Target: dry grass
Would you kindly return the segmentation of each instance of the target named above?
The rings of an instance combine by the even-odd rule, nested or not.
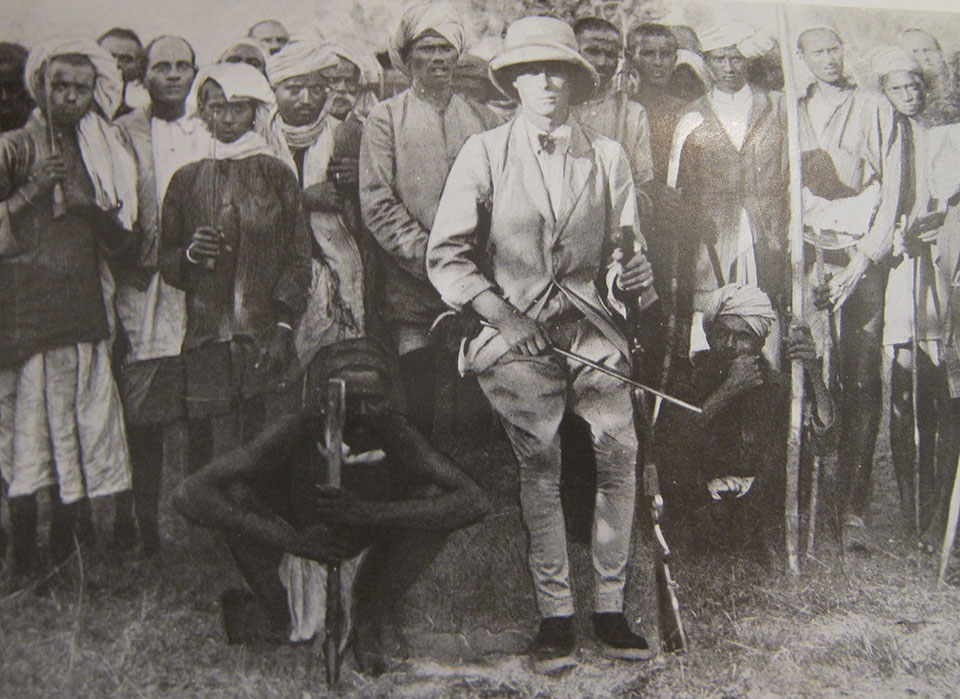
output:
[[[935,560],[915,552],[899,535],[894,517],[877,515],[872,530],[875,554],[840,556],[825,524],[816,560],[806,559],[802,576],[794,580],[777,569],[731,553],[693,554],[680,549],[675,568],[693,651],[686,657],[660,657],[650,663],[634,665],[605,660],[588,644],[581,652],[581,665],[559,679],[530,674],[518,658],[492,658],[487,664],[447,666],[421,660],[376,678],[345,670],[341,695],[365,697],[470,697],[717,696],[951,696],[960,684],[960,590],[935,587]],[[322,665],[303,647],[245,648],[226,646],[219,625],[217,598],[222,589],[240,584],[223,546],[209,533],[193,529],[171,517],[164,525],[169,542],[161,556],[151,561],[117,560],[100,547],[86,548],[82,580],[77,557],[45,589],[0,601],[0,695],[12,697],[46,696],[251,696],[315,697],[326,695]],[[875,513],[896,513],[888,464],[880,463]],[[109,503],[100,503],[94,512],[100,522],[108,521]],[[654,619],[643,620],[648,632]]]

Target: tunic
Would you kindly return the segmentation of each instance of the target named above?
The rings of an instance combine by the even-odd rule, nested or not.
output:
[[[442,111],[420,98],[411,89],[406,91],[381,103],[373,110],[365,123],[360,155],[360,198],[362,215],[365,224],[384,251],[384,321],[391,326],[400,355],[427,345],[427,330],[437,315],[446,309],[427,279],[425,260],[427,241],[447,175],[467,137],[498,125],[496,118],[465,98],[455,93]]]

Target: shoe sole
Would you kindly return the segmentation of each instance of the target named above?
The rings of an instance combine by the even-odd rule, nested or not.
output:
[[[577,661],[572,655],[542,660],[530,660],[531,667],[533,671],[539,674],[553,674],[577,665]]]
[[[604,657],[614,659],[634,661],[639,661],[652,659],[655,654],[653,650],[649,649],[643,649],[627,648],[621,649],[608,646],[601,646],[600,654]]]

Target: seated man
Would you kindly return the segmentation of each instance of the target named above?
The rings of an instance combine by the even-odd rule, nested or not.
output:
[[[679,366],[668,392],[704,408],[700,416],[664,403],[658,432],[665,497],[676,503],[671,512],[700,513],[719,500],[745,498],[738,511],[739,520],[758,538],[754,543],[767,547],[777,539],[783,515],[784,478],[790,397],[790,376],[771,367],[761,354],[766,337],[777,317],[766,294],[754,286],[729,284],[707,295],[704,311],[706,336],[711,348],[694,356],[693,360]],[[827,433],[833,422],[833,405],[820,371],[811,334],[805,326],[792,328],[786,343],[786,361],[800,360],[804,363],[812,409],[808,411],[814,450],[822,451]]]
[[[299,416],[285,416],[243,447],[219,457],[183,482],[175,495],[176,510],[195,523],[224,531],[235,560],[253,595],[235,589],[224,594],[222,610],[228,642],[306,640],[324,631],[326,572],[319,564],[345,561],[341,567],[344,596],[348,600],[364,548],[395,530],[448,531],[482,520],[489,507],[481,489],[453,463],[437,451],[398,413],[386,406],[391,387],[384,350],[374,339],[364,338],[339,342],[320,351],[307,370],[307,405]],[[322,488],[327,470],[321,441],[324,433],[323,394],[329,378],[344,378],[347,386],[347,412],[343,440],[344,461],[342,490]]]

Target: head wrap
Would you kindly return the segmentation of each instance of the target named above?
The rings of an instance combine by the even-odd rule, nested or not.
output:
[[[707,295],[703,302],[704,323],[711,322],[722,316],[736,316],[742,318],[759,337],[764,338],[778,318],[767,295],[760,288],[752,285],[728,284]]]
[[[268,61],[268,55],[263,46],[260,42],[251,38],[245,37],[230,42],[219,50],[216,55],[216,63],[224,62],[227,57],[235,51],[233,50],[239,46],[246,46],[255,49],[261,57],[265,66]]]
[[[303,40],[288,43],[278,52],[267,59],[266,71],[271,85],[275,87],[280,83],[290,78],[304,75],[335,66],[337,62],[337,55],[331,51],[329,46],[319,41],[311,41]]]
[[[239,158],[261,152],[283,159],[283,148],[274,141],[269,124],[271,110],[275,102],[275,96],[263,74],[255,68],[245,63],[218,63],[202,69],[198,72],[187,101],[187,114],[199,117],[199,93],[205,83],[209,80],[216,82],[223,91],[227,100],[243,99],[256,101],[255,119],[252,132],[233,144],[214,143],[215,139],[211,139],[211,149],[215,148],[217,158]]]
[[[458,52],[462,52],[465,41],[464,28],[459,18],[460,14],[447,2],[440,0],[419,3],[411,6],[404,12],[391,42],[390,51],[391,61],[395,67],[403,69],[405,63],[401,58],[413,42],[428,31],[434,31],[453,45]]]
[[[95,111],[90,109],[77,124],[78,142],[84,164],[93,184],[97,205],[104,210],[112,212],[123,226],[129,230],[137,218],[136,163],[125,147],[116,129]],[[115,59],[91,39],[79,37],[66,38],[54,37],[42,43],[29,54],[24,72],[27,89],[37,104],[45,104],[44,83],[45,72],[50,59],[64,55],[84,55],[91,61],[95,70],[94,101],[108,118],[112,118],[123,99],[123,80]]]
[[[921,74],[921,68],[914,58],[899,46],[888,45],[877,48],[871,56],[871,66],[873,71],[879,78],[895,71],[906,71]]]
[[[759,33],[750,25],[744,22],[727,20],[714,25],[704,30],[699,36],[701,44],[701,53],[706,53],[733,45],[747,58],[753,58],[764,54],[774,49],[775,43],[771,37]]]
[[[96,72],[94,91],[94,100],[108,119],[112,119],[123,100],[123,80],[115,58],[91,39],[82,37],[54,37],[42,43],[30,52],[25,69],[25,82],[30,95],[38,105],[45,102],[43,87],[44,73],[49,59],[60,55],[77,54],[86,56],[92,63]]]

